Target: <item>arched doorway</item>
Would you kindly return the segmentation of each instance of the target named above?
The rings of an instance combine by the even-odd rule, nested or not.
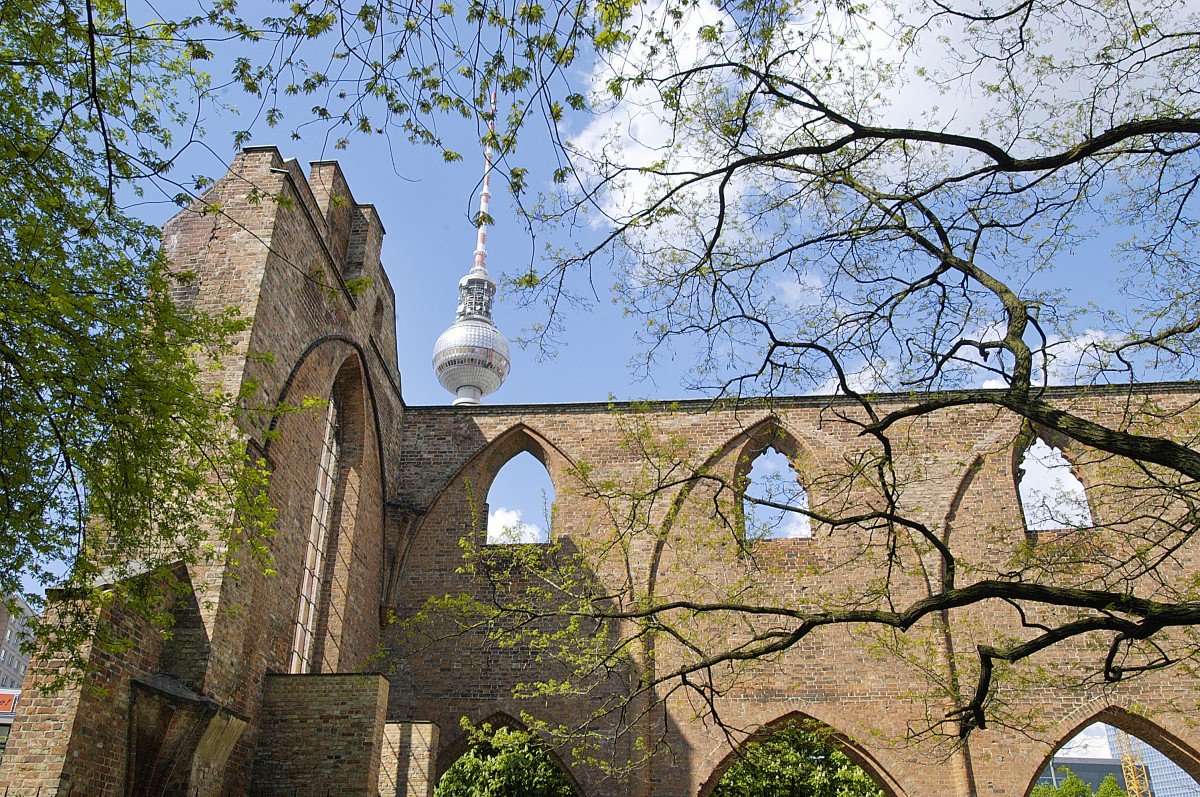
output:
[[[699,793],[707,797],[886,797],[891,794],[863,764],[865,758],[849,739],[822,722],[799,715],[792,715],[769,725],[750,737],[721,763]]]
[[[477,726],[467,728],[464,736],[448,749],[455,758],[439,777],[433,797],[580,797],[580,793],[564,766],[542,743],[537,736],[507,716],[498,716]]]
[[[1153,743],[1134,731],[1119,726],[1126,724],[1119,713],[1107,712],[1078,730],[1057,747],[1037,776],[1028,793],[1032,797],[1200,797],[1200,784]]]

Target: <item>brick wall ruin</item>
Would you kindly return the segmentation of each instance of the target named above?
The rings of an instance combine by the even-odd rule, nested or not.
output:
[[[404,407],[395,355],[394,294],[379,260],[383,230],[373,207],[356,203],[335,162],[315,163],[307,175],[271,147],[248,148],[203,199],[164,226],[164,245],[176,264],[198,275],[179,298],[209,312],[234,306],[253,322],[217,376],[230,391],[253,385],[255,406],[295,408],[252,415],[242,432],[272,470],[270,498],[279,511],[276,535],[269,540],[275,574],[219,552],[181,573],[193,590],[173,608],[177,628],[169,638],[110,607],[108,621],[135,643],[126,651],[88,653],[94,667],[81,684],[52,694],[37,691],[38,675],[57,663],[35,662],[0,771],[0,789],[11,795],[338,795],[430,797],[437,778],[466,747],[460,721],[518,723],[526,713],[553,725],[587,725],[601,741],[594,755],[611,762],[637,761],[645,744],[656,754],[618,779],[560,749],[552,751],[584,797],[708,797],[742,732],[800,715],[825,722],[889,794],[1024,797],[1053,748],[1095,719],[1127,728],[1200,776],[1200,733],[1195,724],[1198,683],[1172,670],[1118,684],[1065,683],[1096,660],[1086,644],[1062,644],[1033,663],[1057,673],[1011,693],[1010,716],[1029,716],[1023,731],[995,723],[958,745],[914,744],[912,734],[943,716],[949,704],[932,687],[970,679],[958,670],[976,645],[1014,630],[1015,614],[992,605],[964,609],[895,637],[850,626],[828,628],[769,660],[715,675],[717,701],[701,707],[688,689],[630,706],[625,717],[603,711],[612,694],[689,656],[666,640],[638,653],[587,694],[517,700],[514,686],[555,675],[554,664],[527,644],[454,628],[449,617],[416,628],[408,623],[433,598],[450,594],[486,598],[491,585],[463,568],[464,538],[481,551],[490,482],[510,458],[527,451],[544,464],[555,486],[551,533],[553,548],[594,553],[589,576],[600,589],[672,600],[730,595],[805,606],[869,596],[890,564],[897,566],[889,587],[898,603],[926,594],[940,564],[920,550],[878,551],[864,529],[814,523],[812,537],[746,542],[733,489],[768,443],[788,455],[815,511],[837,514],[872,504],[869,483],[846,472],[865,446],[848,402],[828,396],[771,402],[457,407]],[[1016,551],[1106,544],[1102,536],[1072,539],[1026,533],[1016,490],[1017,453],[1029,430],[1004,412],[979,408],[941,411],[895,429],[897,477],[908,517],[935,528],[976,574],[1005,569]],[[289,672],[328,405],[338,407],[339,459],[308,674]],[[1161,415],[1192,419],[1200,387],[1190,384],[1053,395],[1087,417],[1119,426]],[[1067,451],[1089,493],[1099,528],[1125,501],[1105,461]],[[1178,550],[1168,577],[1187,580],[1198,571],[1194,543]],[[738,627],[696,620],[688,633],[723,641],[737,639]]]

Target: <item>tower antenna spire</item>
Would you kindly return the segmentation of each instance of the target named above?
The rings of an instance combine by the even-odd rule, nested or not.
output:
[[[456,396],[454,405],[472,405],[501,386],[510,371],[510,355],[507,340],[494,324],[492,313],[496,285],[488,273],[486,266],[487,251],[486,244],[490,202],[490,177],[493,154],[492,142],[495,136],[496,94],[493,90],[484,151],[484,174],[481,188],[474,261],[470,271],[459,281],[459,302],[454,323],[438,338],[433,351],[433,366],[441,385]]]
[[[496,111],[496,93],[494,90],[491,94],[491,115],[488,121],[488,133],[484,151],[484,170],[479,205],[479,213],[477,219],[477,243],[475,253],[475,264],[472,270],[479,269],[486,273],[486,243],[490,202],[490,176],[493,166],[492,162],[493,152],[492,142],[495,134],[494,122]]]

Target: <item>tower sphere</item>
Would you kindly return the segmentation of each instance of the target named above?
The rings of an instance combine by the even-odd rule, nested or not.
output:
[[[457,322],[444,331],[435,344],[433,354],[433,367],[441,385],[456,396],[455,404],[474,404],[500,387],[510,371],[510,355],[508,343],[501,332],[489,321],[470,319]]]

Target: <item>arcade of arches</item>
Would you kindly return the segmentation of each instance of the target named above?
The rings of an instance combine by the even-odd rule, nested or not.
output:
[[[279,511],[271,574],[215,544],[177,572],[183,588],[171,598],[172,633],[166,636],[120,604],[104,606],[102,619],[129,644],[90,648],[87,684],[59,693],[41,693],[38,678],[57,663],[34,661],[0,769],[0,790],[11,797],[90,795],[431,797],[439,779],[471,745],[468,730],[503,715],[530,728],[578,797],[711,797],[746,743],[796,717],[831,729],[833,746],[889,797],[1026,797],[1057,747],[1097,720],[1143,738],[1193,776],[1200,775],[1200,679],[1180,668],[1110,684],[1093,681],[1096,651],[1081,642],[1054,646],[1009,680],[990,723],[965,739],[934,733],[956,694],[971,687],[974,646],[1020,632],[1020,617],[1006,605],[957,609],[894,636],[854,626],[822,627],[798,645],[760,660],[697,668],[686,686],[654,679],[698,655],[695,641],[732,646],[765,629],[744,617],[687,615],[653,633],[631,634],[632,625],[524,624],[486,614],[430,613],[431,600],[473,610],[541,596],[564,601],[569,587],[605,606],[642,601],[770,600],[800,606],[878,599],[883,574],[897,603],[927,595],[939,564],[922,549],[880,550],[868,526],[831,527],[823,518],[870,504],[869,492],[845,472],[864,446],[843,399],[828,396],[736,403],[406,406],[396,361],[395,298],[379,258],[383,230],[371,204],[358,204],[334,162],[315,162],[307,172],[271,147],[248,147],[205,198],[221,215],[185,210],[163,228],[164,247],[177,265],[196,274],[198,306],[237,308],[254,323],[215,378],[233,393],[251,384],[263,400],[316,408],[247,421],[244,436],[273,472],[268,498]],[[1058,557],[1103,549],[1105,525],[1127,504],[1105,464],[1003,414],[960,408],[905,425],[896,463],[904,511],[954,544],[966,574],[1003,571],[1016,555]],[[497,473],[520,460],[544,473],[549,485],[537,538],[489,539],[487,514]],[[1050,390],[1049,397],[1089,417],[1118,425],[1131,404],[1128,392]],[[779,504],[808,521],[787,532],[757,534],[747,528],[745,496]],[[1195,415],[1197,385],[1139,387],[1137,406]],[[1040,468],[1072,476],[1041,494],[1082,493],[1089,519],[1033,497]],[[1176,550],[1162,578],[1187,580],[1200,570],[1193,540]],[[786,502],[754,490],[772,483],[754,464],[767,454]],[[347,274],[368,278],[362,294],[341,289]],[[287,202],[251,202],[246,185]],[[627,642],[619,656],[602,653],[613,640]]]

